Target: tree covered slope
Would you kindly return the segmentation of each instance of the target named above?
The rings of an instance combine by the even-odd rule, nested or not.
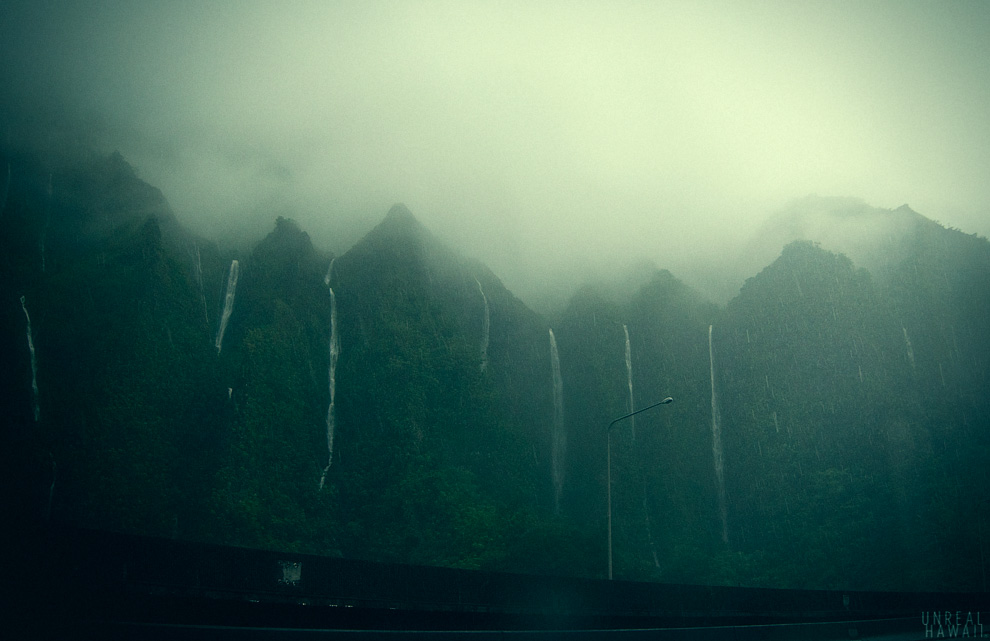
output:
[[[441,242],[401,204],[339,257],[320,250],[292,220],[278,217],[271,232],[248,251],[229,253],[183,229],[158,191],[140,180],[121,157],[84,154],[44,162],[27,153],[3,152],[12,174],[0,219],[0,331],[5,501],[14,522],[45,518],[94,527],[261,547],[462,567],[601,576],[605,573],[606,427],[613,419],[672,395],[675,402],[616,424],[611,436],[615,575],[645,580],[797,587],[976,589],[981,581],[986,512],[990,344],[990,244],[901,208],[881,215],[852,207],[844,216],[882,230],[860,239],[867,269],[809,239],[789,243],[723,307],[713,305],[664,269],[644,269],[635,287],[600,285],[580,289],[557,315],[547,319],[526,308],[487,267]],[[549,330],[559,353],[562,429],[557,426]]]

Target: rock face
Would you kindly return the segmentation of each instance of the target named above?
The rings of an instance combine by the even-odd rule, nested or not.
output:
[[[366,488],[376,488],[384,505],[372,521],[377,531],[398,533],[413,526],[397,517],[408,483],[449,483],[451,473],[461,478],[459,492],[477,493],[482,505],[512,503],[534,513],[552,501],[549,460],[550,438],[546,428],[552,414],[549,359],[543,322],[514,298],[488,269],[444,246],[403,207],[396,205],[376,228],[334,263],[334,290],[337,297],[341,343],[337,382],[337,447],[341,464],[335,468],[341,490],[341,508],[350,520],[368,511]],[[435,495],[408,517],[430,523],[445,511],[457,519],[462,507],[442,503],[446,498]],[[426,555],[430,541],[409,541],[409,554]],[[479,344],[484,340],[487,320],[487,368],[479,367]],[[532,383],[538,375],[549,383],[539,389]],[[470,542],[449,540],[455,549]],[[432,533],[431,537],[449,538],[451,533]]]
[[[3,433],[4,497],[21,518],[45,517],[89,526],[256,546],[455,566],[596,575],[605,573],[605,427],[614,419],[669,395],[677,401],[617,426],[612,433],[615,576],[666,581],[808,587],[974,589],[982,575],[977,504],[990,488],[985,457],[990,448],[990,244],[903,209],[875,210],[855,201],[808,201],[764,239],[823,235],[780,245],[723,309],[708,302],[667,271],[644,267],[634,284],[582,288],[559,315],[547,320],[525,307],[488,268],[446,246],[399,204],[359,242],[335,259],[315,248],[306,233],[285,217],[249,253],[227,254],[182,229],[157,190],[140,181],[120,156],[81,158],[49,168],[28,156],[5,154],[0,167],[12,167],[0,224],[0,409],[10,425]],[[240,278],[219,354],[215,346],[229,267],[236,260]]]
[[[215,358],[208,355],[213,330],[208,326],[199,283],[220,284],[220,271],[215,249],[181,230],[159,191],[139,180],[118,153],[112,156],[64,160],[47,170],[29,155],[11,156],[12,178],[0,233],[0,294],[4,342],[16,326],[23,337],[23,321],[12,314],[11,302],[24,295],[31,309],[36,352],[38,400],[44,411],[35,427],[26,427],[29,406],[26,345],[9,345],[13,368],[4,368],[2,412],[10,421],[5,451],[16,469],[41,469],[33,478],[48,485],[44,514],[85,525],[150,533],[197,535],[215,469],[220,390]],[[190,248],[201,245],[204,250],[196,272]],[[36,501],[21,505],[28,514],[39,512]],[[58,482],[49,477],[57,464]]]

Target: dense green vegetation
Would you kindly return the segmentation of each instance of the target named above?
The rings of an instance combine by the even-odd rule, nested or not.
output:
[[[668,272],[653,268],[631,294],[622,287],[586,287],[553,319],[543,319],[514,297],[491,271],[442,244],[399,204],[358,244],[331,262],[290,219],[278,218],[273,231],[243,256],[234,307],[220,352],[214,347],[231,256],[182,230],[159,192],[139,180],[123,158],[83,155],[43,163],[30,155],[4,152],[14,179],[0,221],[0,329],[5,501],[13,521],[48,517],[87,526],[242,545],[461,567],[601,576],[605,573],[605,426],[629,410],[624,338],[628,330],[637,408],[671,395],[676,402],[620,423],[612,432],[615,575],[659,581],[799,587],[974,589],[982,587],[988,480],[984,458],[990,449],[990,243],[934,223],[905,208],[884,273],[872,274],[810,242],[791,243],[723,309],[707,302]],[[567,440],[562,510],[555,514],[551,473],[553,400],[548,330],[552,326],[560,352]],[[327,444],[332,288],[339,334],[332,460]],[[725,465],[726,543],[713,467],[713,379]],[[39,420],[34,419],[24,296],[36,350]]]

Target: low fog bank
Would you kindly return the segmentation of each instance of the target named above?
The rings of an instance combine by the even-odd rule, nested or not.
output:
[[[683,3],[361,3],[219,1],[200,6],[106,0],[47,3],[13,0],[0,17],[0,133],[6,141],[32,136],[49,152],[76,145],[121,152],[143,179],[162,190],[181,221],[194,231],[225,244],[248,246],[268,232],[277,216],[292,217],[325,249],[341,254],[377,223],[394,202],[405,202],[422,223],[463,252],[490,265],[520,297],[537,309],[555,309],[579,282],[616,279],[645,259],[670,270],[717,302],[724,302],[778,248],[759,240],[770,214],[811,193],[859,197],[874,207],[894,209],[908,202],[916,212],[971,233],[990,234],[990,145],[988,40],[990,4],[969,2]]]
[[[881,276],[884,266],[875,263],[874,249],[913,229],[919,215],[906,205],[881,209],[859,198],[809,195],[782,203],[765,203],[709,215],[660,203],[630,203],[606,206],[591,197],[583,206],[544,216],[534,215],[531,204],[522,200],[511,210],[498,198],[453,204],[442,196],[415,189],[416,199],[405,198],[400,191],[372,190],[364,200],[337,201],[301,186],[288,167],[245,160],[240,169],[204,162],[182,162],[165,153],[150,153],[146,140],[118,120],[95,112],[85,113],[55,101],[43,104],[9,101],[2,108],[2,141],[7,152],[35,154],[53,169],[92,155],[120,151],[142,179],[163,191],[184,226],[226,249],[246,252],[269,233],[279,215],[297,221],[320,249],[340,256],[379,223],[393,203],[403,201],[429,230],[463,254],[484,262],[531,308],[547,315],[560,312],[577,289],[589,284],[619,295],[630,294],[652,270],[666,269],[710,300],[722,306],[737,294],[741,285],[774,260],[786,244],[797,239],[814,240],[830,251],[845,253],[857,264]],[[978,228],[961,230],[968,233],[984,232]],[[174,151],[187,157],[191,150]]]
[[[183,226],[227,249],[247,251],[270,231],[278,216],[294,219],[312,238],[317,247],[340,256],[379,223],[394,202],[404,202],[427,228],[458,251],[487,264],[526,305],[543,313],[559,312],[576,289],[585,284],[620,285],[639,276],[646,267],[668,269],[715,302],[726,302],[751,273],[737,272],[737,257],[760,220],[756,212],[747,212],[729,230],[683,207],[652,203],[604,204],[589,196],[588,201],[535,214],[533,204],[522,199],[509,209],[497,193],[488,200],[451,202],[442,191],[427,193],[421,188],[409,190],[418,197],[409,198],[404,190],[369,190],[364,198],[340,201],[299,182],[290,168],[246,155],[236,163],[196,157],[197,144],[178,150],[163,139],[153,141],[118,118],[93,110],[82,110],[57,100],[42,102],[8,99],[0,110],[3,146],[9,151],[36,155],[52,169],[98,154],[121,153],[140,178],[162,191]]]

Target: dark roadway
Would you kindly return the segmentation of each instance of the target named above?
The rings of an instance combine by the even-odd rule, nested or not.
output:
[[[218,546],[69,528],[38,528],[6,551],[2,601],[6,604],[6,638],[239,640],[256,639],[419,639],[524,640],[624,638],[698,641],[710,639],[881,639],[900,640],[990,636],[990,620],[984,633],[980,609],[987,604],[986,594],[891,593],[832,590],[783,590],[646,583],[498,573],[391,564]]]

